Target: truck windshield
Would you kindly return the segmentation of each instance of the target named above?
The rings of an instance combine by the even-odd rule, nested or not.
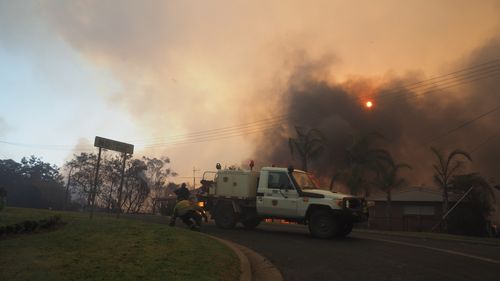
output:
[[[303,189],[318,189],[317,185],[315,183],[310,177],[307,173],[299,171],[293,171],[293,177],[295,178],[296,182],[302,190]]]

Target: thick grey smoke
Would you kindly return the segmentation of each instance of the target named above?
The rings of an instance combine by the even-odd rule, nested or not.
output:
[[[286,128],[282,132],[261,139],[256,151],[260,155],[266,158],[264,162],[285,165],[294,161],[291,156],[288,144],[288,136],[295,136],[294,127],[299,126],[306,129],[317,128],[325,134],[328,143],[321,155],[312,161],[312,169],[326,180],[342,165],[344,154],[354,135],[361,135],[376,131],[385,136],[385,140],[378,141],[377,145],[389,150],[398,163],[409,163],[414,168],[409,172],[404,172],[411,184],[432,184],[432,164],[434,160],[429,148],[433,146],[447,151],[458,148],[473,152],[473,163],[466,169],[477,171],[488,177],[494,177],[500,168],[500,151],[497,139],[491,138],[489,142],[483,145],[484,141],[498,133],[500,128],[497,122],[500,112],[494,112],[483,118],[451,133],[447,132],[500,104],[499,61],[496,65],[497,70],[478,77],[483,79],[458,80],[448,81],[435,84],[437,90],[425,91],[412,89],[412,83],[429,79],[420,74],[410,74],[404,77],[388,77],[382,82],[367,78],[354,78],[342,83],[332,83],[323,78],[324,64],[318,63],[310,63],[299,65],[291,77],[283,99],[289,117]],[[500,58],[500,45],[498,40],[492,40],[483,47],[473,52],[468,58],[454,66],[455,69],[462,69]],[[374,96],[375,107],[368,111],[363,105],[368,96]],[[295,159],[295,165],[300,164]]]

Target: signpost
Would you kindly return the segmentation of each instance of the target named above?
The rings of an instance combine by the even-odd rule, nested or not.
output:
[[[100,166],[101,152],[103,148],[123,153],[123,160],[121,178],[118,196],[117,216],[119,216],[121,209],[121,198],[123,185],[125,165],[126,163],[127,154],[133,154],[134,146],[130,144],[109,139],[103,138],[104,137],[95,136],[94,146],[99,148],[98,158],[97,160],[95,177],[93,190],[91,194],[91,209],[90,218],[94,217],[93,216],[95,202],[95,198],[97,191],[97,187],[98,175]]]

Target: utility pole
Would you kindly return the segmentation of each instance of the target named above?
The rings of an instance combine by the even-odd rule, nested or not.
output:
[[[94,218],[93,217],[94,210],[95,204],[95,199],[97,191],[97,184],[100,165],[101,155],[102,147],[99,147],[99,151],[97,160],[95,176],[94,182],[94,186],[92,190],[91,197],[91,202],[90,219]]]
[[[121,173],[121,177],[119,189],[118,194],[118,201],[116,210],[117,214],[116,213],[117,218],[119,217],[121,212],[122,196],[122,192],[125,174],[125,170],[127,155],[127,153],[123,153],[123,160]]]
[[[452,208],[451,208],[444,214],[439,222],[435,225],[434,226],[431,230],[432,233],[446,218],[461,202],[470,192],[474,187],[475,186],[471,186],[465,194],[456,202]]]
[[[197,188],[196,187],[196,172],[200,170],[196,170],[194,166],[193,168],[193,189]]]
[[[64,206],[64,210],[68,209],[67,208],[68,198],[69,194],[69,190],[71,178],[71,174],[74,167],[75,166],[71,166],[68,176],[68,178],[66,188],[65,197]]]

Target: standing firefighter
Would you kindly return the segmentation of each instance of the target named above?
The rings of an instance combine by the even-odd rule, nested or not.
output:
[[[178,202],[179,201],[184,200],[188,200],[190,196],[190,191],[186,188],[186,184],[184,183],[182,183],[180,188],[177,189],[173,192],[176,194]]]
[[[205,217],[205,221],[207,221],[207,217],[203,209],[195,204],[195,203],[189,200],[181,200],[177,202],[177,203],[174,209],[172,218],[169,225],[174,227],[177,217],[180,217],[185,224],[192,230],[199,231],[201,226],[202,216]]]

